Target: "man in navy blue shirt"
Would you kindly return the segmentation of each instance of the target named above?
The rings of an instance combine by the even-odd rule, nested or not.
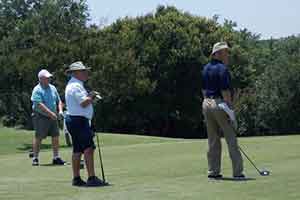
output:
[[[211,53],[212,59],[204,68],[202,72],[202,91],[204,99],[202,107],[207,129],[208,139],[208,150],[207,154],[208,164],[208,178],[217,179],[222,178],[221,169],[221,140],[220,129],[224,134],[224,136],[227,143],[230,156],[232,163],[233,173],[233,177],[237,179],[241,179],[245,178],[243,171],[243,162],[234,128],[230,122],[229,118],[225,111],[218,106],[225,103],[230,108],[232,108],[232,99],[230,90],[231,86],[230,87],[231,81],[230,74],[227,67],[228,63],[228,45],[224,42],[218,42],[213,46],[212,55]]]

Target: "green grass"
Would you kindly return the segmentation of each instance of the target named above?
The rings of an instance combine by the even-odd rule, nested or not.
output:
[[[112,185],[107,187],[99,188],[77,188],[71,186],[71,166],[54,167],[49,165],[52,155],[51,151],[50,140],[46,140],[43,150],[40,155],[41,167],[31,167],[31,161],[26,154],[31,142],[33,132],[0,128],[0,200],[13,200],[80,200],[84,199],[91,200],[101,199],[110,200],[175,200],[192,199],[217,200],[233,200],[237,199],[250,200],[281,200],[285,199],[294,200],[300,199],[299,187],[300,183],[300,175],[299,171],[300,161],[300,136],[270,137],[240,138],[240,144],[260,168],[264,167],[272,171],[271,177],[260,177],[246,159],[245,162],[245,173],[254,180],[240,182],[234,181],[207,181],[206,172],[207,165],[206,158],[207,140],[199,140],[167,139],[166,138],[104,134],[100,135],[106,178]],[[231,167],[226,146],[223,140],[223,176],[231,177]],[[64,159],[70,161],[71,149],[62,145],[61,152]],[[100,176],[100,160],[96,159],[97,172]],[[81,170],[83,178],[86,178],[86,172]],[[65,142],[62,137],[61,143]],[[97,159],[99,154],[95,154]]]

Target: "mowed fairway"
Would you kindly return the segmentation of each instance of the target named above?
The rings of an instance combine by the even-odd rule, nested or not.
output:
[[[148,137],[129,135],[105,134],[100,135],[103,158],[106,178],[111,185],[106,187],[98,188],[79,188],[71,186],[71,165],[58,167],[49,165],[53,156],[47,139],[44,143],[46,144],[40,155],[40,167],[32,167],[26,150],[31,142],[32,132],[20,131],[12,129],[0,128],[0,200],[7,200],[96,200],[159,200],[182,200],[187,199],[192,200],[196,199],[211,200],[294,200],[300,199],[300,136],[239,138],[242,147],[260,168],[264,167],[271,170],[271,176],[267,177],[259,176],[253,167],[245,160],[245,173],[252,180],[244,181],[234,181],[230,180],[208,181],[206,172],[207,168],[206,156],[207,140],[191,140]],[[223,140],[223,176],[231,178],[231,167],[226,146]],[[61,147],[61,155],[65,160],[70,161],[71,155],[71,149],[65,146]],[[100,166],[97,152],[96,159],[97,175],[100,175]],[[81,175],[86,178],[85,169]],[[60,138],[63,146],[64,139]]]

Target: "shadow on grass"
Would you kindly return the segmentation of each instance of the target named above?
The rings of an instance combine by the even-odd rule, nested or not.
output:
[[[24,151],[26,152],[32,150],[32,144],[30,143],[25,143],[20,147],[15,148],[19,151]],[[50,144],[41,144],[40,148],[41,150],[52,149],[52,145]],[[65,145],[60,145],[60,148],[69,148],[69,146]]]
[[[46,163],[48,164],[41,164],[38,166],[47,167],[63,167],[71,165],[70,163],[66,163],[65,165],[55,165],[51,163]]]
[[[231,181],[238,182],[253,181],[257,179],[253,178],[246,178],[238,179],[231,177],[224,177],[218,180],[223,181]]]
[[[85,185],[81,186],[76,186],[74,187],[88,188],[93,188],[106,187],[110,187],[114,186],[114,185],[108,182],[103,183],[102,185],[96,186],[89,186]]]

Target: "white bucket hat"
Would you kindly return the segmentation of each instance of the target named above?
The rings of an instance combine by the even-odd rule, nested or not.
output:
[[[213,49],[211,55],[212,55],[218,51],[222,50],[223,49],[229,49],[229,48],[226,42],[217,42],[219,43],[215,43],[213,47]]]
[[[39,80],[42,76],[43,77],[49,78],[53,76],[50,72],[45,69],[43,69],[39,71],[38,76]]]
[[[73,71],[88,70],[92,69],[88,67],[87,67],[84,65],[83,64],[81,61],[77,61],[77,62],[72,63],[66,71],[66,73],[69,73]]]

